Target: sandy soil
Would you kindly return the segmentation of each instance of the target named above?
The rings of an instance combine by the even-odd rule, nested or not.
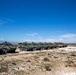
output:
[[[0,55],[0,75],[76,75],[76,47],[70,46],[71,47],[63,48],[62,48],[50,50],[46,51],[48,50],[41,51],[29,52],[22,52],[15,54]]]

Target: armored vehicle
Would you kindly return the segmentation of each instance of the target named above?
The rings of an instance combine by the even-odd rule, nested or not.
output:
[[[4,42],[0,44],[0,54],[5,54],[10,53],[14,53],[16,49],[16,46],[8,42]]]
[[[56,42],[54,43],[58,48],[67,47],[67,45],[61,42]]]
[[[51,43],[45,43],[47,42],[43,43],[41,42],[37,43],[33,42],[32,43],[22,42],[24,43],[20,43],[18,44],[18,48],[22,51],[29,51],[42,50],[46,50],[56,48],[66,47],[68,46],[63,43],[56,42],[54,43],[49,42]]]
[[[21,51],[32,51],[36,50],[36,45],[34,43],[30,43],[24,42],[23,43],[19,43],[19,45],[18,46]]]

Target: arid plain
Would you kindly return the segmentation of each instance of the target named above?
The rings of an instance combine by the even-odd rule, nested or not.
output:
[[[72,46],[67,46],[69,47],[61,48],[54,49],[48,50],[39,51],[31,52],[21,52],[14,54],[0,55],[0,75],[76,75],[76,47]]]

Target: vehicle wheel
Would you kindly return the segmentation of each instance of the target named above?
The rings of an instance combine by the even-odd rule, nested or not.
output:
[[[5,54],[7,54],[7,50],[5,50]]]
[[[7,54],[7,50],[3,50],[3,53],[6,54]]]

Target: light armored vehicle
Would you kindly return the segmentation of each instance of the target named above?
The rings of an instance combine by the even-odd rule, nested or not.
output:
[[[15,53],[16,47],[16,46],[8,42],[4,42],[0,44],[0,54],[4,54],[11,53]]]

